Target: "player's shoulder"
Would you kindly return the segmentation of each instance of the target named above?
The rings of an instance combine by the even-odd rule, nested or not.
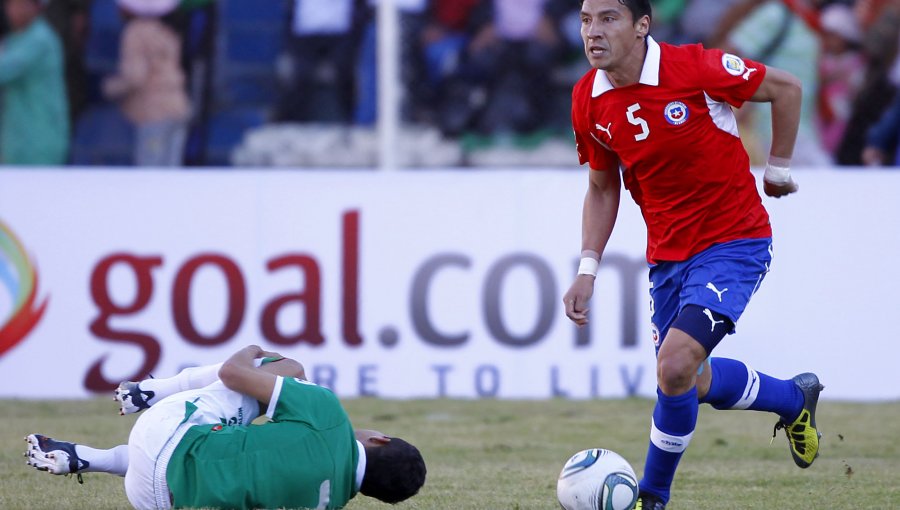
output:
[[[712,48],[706,48],[701,44],[672,45],[664,43],[660,43],[661,54],[660,59],[661,63],[660,68],[661,75],[665,77],[667,83],[685,82],[704,86],[708,85],[707,79],[718,76],[729,77],[721,71],[725,71],[731,76],[739,76],[743,71],[743,60],[720,49]]]
[[[333,427],[349,421],[348,417],[337,395],[329,388],[301,379],[285,377],[277,403],[278,407],[273,419],[277,421],[289,421],[302,422],[315,429],[323,429]]]
[[[303,379],[288,377],[284,377],[281,392],[282,395],[290,395],[308,402],[316,401],[323,404],[327,403],[330,405],[341,405],[337,395],[329,388],[325,386],[321,386],[307,380]]]
[[[680,63],[685,65],[698,62],[716,50],[709,50],[699,43],[676,45],[662,42],[659,43],[661,55],[661,61],[669,63]]]
[[[596,77],[596,73],[601,71],[591,68],[579,79],[573,87],[573,98],[583,98],[586,94],[589,98]]]
[[[316,384],[308,380],[294,377],[280,376],[283,380],[283,388],[292,388],[292,391],[300,391],[326,394],[333,393],[327,387]]]

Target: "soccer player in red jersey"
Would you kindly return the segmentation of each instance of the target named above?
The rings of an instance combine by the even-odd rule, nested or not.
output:
[[[766,274],[772,258],[772,232],[731,110],[747,101],[771,103],[773,141],[764,178],[764,192],[778,198],[799,190],[789,171],[799,122],[801,89],[798,79],[783,71],[700,45],[674,46],[654,41],[649,35],[651,12],[649,0],[582,0],[581,34],[591,69],[574,87],[572,117],[580,163],[590,165],[588,190],[583,205],[582,258],[575,281],[563,298],[567,316],[578,325],[585,325],[598,264],[616,221],[622,182],[640,208],[648,229],[647,256],[650,267],[652,330],[657,356],[657,403],[652,416],[648,450],[637,509],[665,509],[678,461],[692,438],[700,403],[708,403],[718,409],[749,409],[776,413],[780,417],[775,429],[785,428],[794,462],[804,469],[819,455],[815,411],[821,386],[815,374],[805,373],[784,381],[761,373],[736,360],[710,357],[713,349],[730,332]]]

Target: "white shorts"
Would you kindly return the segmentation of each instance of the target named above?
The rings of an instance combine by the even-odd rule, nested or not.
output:
[[[172,500],[166,480],[167,465],[179,442],[190,427],[204,424],[247,425],[260,414],[259,405],[255,399],[230,390],[219,381],[200,389],[186,391],[167,397],[143,412],[131,430],[128,443],[129,464],[125,477],[125,492],[131,504],[138,510],[168,509],[172,507]],[[191,403],[198,408],[186,419],[186,403]]]

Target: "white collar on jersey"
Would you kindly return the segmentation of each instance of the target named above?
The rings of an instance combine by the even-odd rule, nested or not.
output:
[[[357,493],[361,487],[364,477],[366,466],[367,461],[366,452],[364,447],[361,442],[357,440],[356,442],[359,454],[358,455],[358,461],[356,471],[356,477],[355,477]]]
[[[649,34],[647,40],[648,47],[639,83],[652,86],[658,86],[659,82],[660,54],[660,46]],[[609,80],[605,72],[601,70],[597,70],[593,84],[592,97],[597,97],[610,90],[615,88]]]

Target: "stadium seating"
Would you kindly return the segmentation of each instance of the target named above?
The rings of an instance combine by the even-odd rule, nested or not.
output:
[[[208,125],[206,152],[206,164],[216,166],[229,166],[231,162],[231,151],[242,141],[245,132],[249,129],[261,126],[267,122],[268,116],[265,109],[249,107],[244,107],[219,111],[212,116]]]
[[[241,0],[219,0],[216,4],[214,71],[211,84],[210,121],[201,140],[205,140],[205,149],[197,152],[206,156],[198,162],[207,165],[228,165],[231,151],[241,140],[246,129],[258,126],[268,120],[269,112],[276,102],[277,86],[276,62],[281,51],[290,10],[288,0],[267,0],[260,2]],[[89,76],[92,104],[75,124],[72,145],[72,163],[84,165],[131,165],[133,130],[118,110],[100,97],[99,84],[103,78],[116,72],[123,21],[113,0],[91,2],[90,29],[86,50],[86,64]],[[206,17],[197,16],[189,22],[186,44],[188,54],[195,54],[200,46],[202,31],[213,25]]]
[[[86,65],[89,73],[105,75],[115,71],[118,60],[120,37],[123,23],[115,2],[111,0],[97,1],[91,3],[90,14],[90,31],[86,45],[85,52]]]
[[[281,51],[287,25],[288,8],[284,0],[268,0],[264,2],[249,2],[238,0],[223,0],[218,3],[220,17],[214,83],[214,105],[218,108],[225,108],[273,105],[277,91],[276,62]]]
[[[218,4],[219,19],[213,83],[212,112],[207,134],[206,164],[219,166],[230,164],[230,155],[235,146],[240,143],[246,130],[264,124],[268,119],[269,113],[276,101],[278,84],[276,68],[276,62],[281,52],[289,10],[285,0],[268,0],[264,2],[250,2],[239,0],[221,0]]]
[[[112,166],[130,166],[133,161],[133,128],[117,107],[111,104],[99,104],[87,108],[74,125],[71,155],[71,164],[89,166],[97,165]]]

